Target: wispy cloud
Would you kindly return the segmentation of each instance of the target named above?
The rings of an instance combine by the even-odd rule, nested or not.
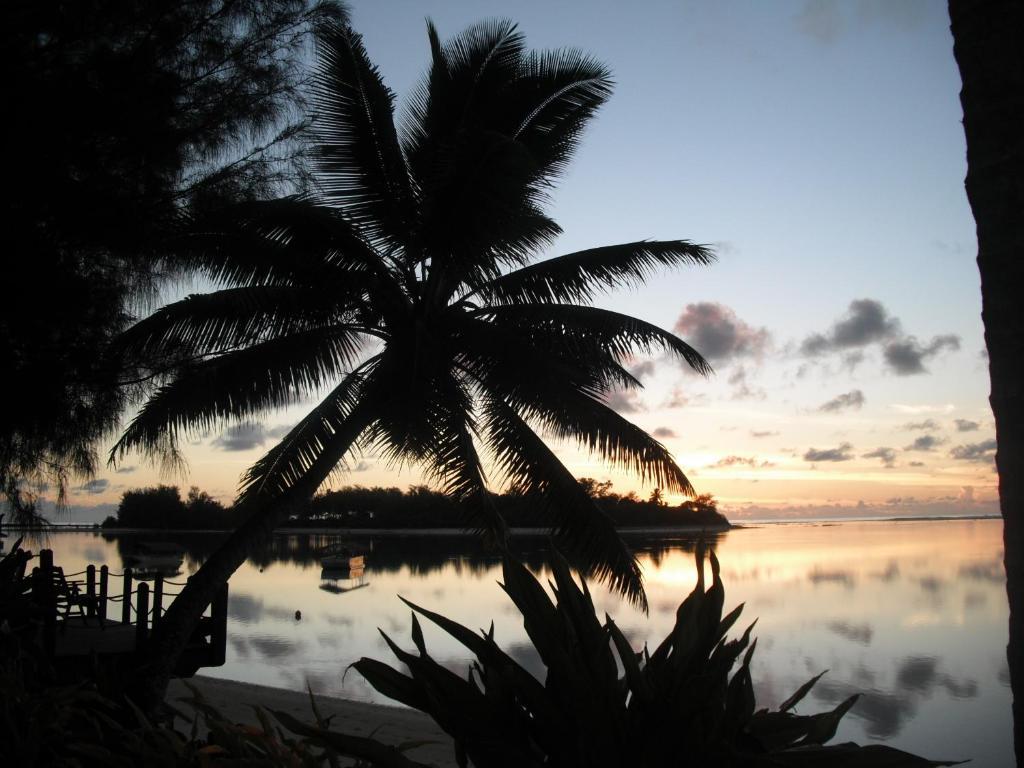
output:
[[[803,455],[804,460],[810,462],[841,462],[853,459],[852,449],[853,450],[851,443],[845,442],[835,448],[823,449],[810,448]]]
[[[731,308],[718,303],[702,302],[686,306],[673,328],[712,363],[726,364],[739,359],[760,359],[771,345],[771,336],[766,328],[755,328],[739,318]]]
[[[995,439],[991,439],[975,443],[955,446],[950,452],[951,457],[958,460],[969,461],[981,463],[989,463],[994,460],[997,447],[997,443]]]
[[[861,349],[880,344],[884,361],[889,371],[901,376],[928,373],[924,363],[945,351],[954,351],[960,349],[960,337],[953,334],[938,335],[926,344],[919,342],[916,337],[905,335],[899,320],[878,300],[866,298],[852,301],[845,315],[835,322],[828,331],[813,333],[805,338],[799,348],[800,355],[812,359],[835,353],[841,353],[844,367],[851,371],[865,359]]]
[[[909,445],[904,447],[904,451],[911,451],[928,452],[933,450],[938,446],[944,443],[945,439],[931,434],[927,434],[918,437]]]
[[[849,392],[841,394],[822,404],[818,409],[820,412],[833,413],[854,409],[860,409],[864,404],[866,400],[862,390],[856,389]]]
[[[880,447],[868,453],[862,454],[862,458],[876,458],[880,459],[883,466],[890,468],[895,466],[896,453],[895,449],[888,447]]]

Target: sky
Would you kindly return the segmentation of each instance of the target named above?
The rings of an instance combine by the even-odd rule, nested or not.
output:
[[[602,297],[597,303],[673,330],[708,357],[716,373],[706,381],[665,357],[634,361],[645,391],[613,396],[612,406],[667,444],[699,493],[713,493],[729,518],[997,514],[994,437],[983,335],[973,219],[962,187],[966,166],[957,74],[945,3],[929,0],[801,0],[790,2],[495,2],[488,0],[353,0],[352,21],[402,106],[429,60],[425,18],[432,18],[443,38],[481,20],[503,16],[517,21],[531,48],[579,47],[605,62],[615,74],[615,93],[588,130],[572,165],[553,197],[551,212],[565,232],[543,258],[593,246],[644,239],[686,239],[715,246],[718,263],[659,274],[642,287]],[[269,415],[265,422],[198,437],[187,451],[189,474],[164,476],[140,458],[103,471],[71,492],[72,520],[108,513],[126,489],[160,482],[198,486],[229,502],[241,473],[300,417],[302,408]],[[421,481],[416,471],[391,469],[374,456],[363,456],[339,484],[406,486]],[[617,491],[651,490],[569,445],[553,445],[573,474],[613,480]]]

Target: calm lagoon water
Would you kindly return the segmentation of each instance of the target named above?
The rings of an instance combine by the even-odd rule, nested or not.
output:
[[[951,521],[770,524],[724,533],[713,542],[722,564],[727,610],[740,602],[746,605],[738,630],[757,617],[758,644],[752,669],[759,706],[776,705],[814,674],[829,670],[801,709],[819,712],[855,692],[864,693],[838,733],[838,739],[886,743],[936,758],[973,758],[973,766],[1012,765],[1010,693],[1005,659],[1007,612],[1002,565],[1001,521],[993,520]],[[500,566],[471,540],[443,538],[362,539],[357,545],[366,555],[365,587],[341,593],[353,582],[322,580],[318,552],[337,538],[307,535],[278,537],[268,552],[247,562],[232,578],[230,588],[227,664],[201,674],[295,689],[311,684],[315,692],[365,700],[382,701],[355,671],[345,675],[346,666],[363,655],[394,662],[377,628],[409,648],[410,614],[397,595],[477,628],[495,623],[497,640],[516,657],[540,673],[516,611],[498,586]],[[597,608],[612,615],[638,648],[645,640],[654,645],[672,628],[675,608],[696,583],[692,540],[684,537],[634,540],[645,571],[651,611],[646,617],[603,590],[595,589]],[[179,580],[196,569],[217,540],[212,536],[121,536],[113,540],[91,533],[58,533],[47,541],[67,573],[105,562],[119,572],[144,540],[176,540],[185,551]],[[464,673],[468,656],[442,633],[424,624],[428,648],[434,657]],[[539,567],[540,542],[523,553]]]

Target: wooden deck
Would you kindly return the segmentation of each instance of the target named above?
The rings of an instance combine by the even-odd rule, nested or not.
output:
[[[58,657],[114,654],[130,654],[136,651],[137,634],[135,625],[116,622],[108,622],[101,629],[95,621],[90,625],[74,620],[66,622],[60,622],[56,628],[53,654]]]
[[[167,581],[158,573],[150,580],[137,579],[129,567],[120,574],[112,573],[106,565],[97,568],[91,564],[83,573],[66,576],[61,568],[54,565],[52,551],[42,550],[39,554],[39,566],[32,571],[32,598],[44,608],[43,647],[56,665],[66,668],[93,664],[95,660],[123,658],[130,659],[145,650],[154,626],[158,625],[175,594],[166,588],[181,588],[185,584]],[[193,634],[174,671],[176,676],[189,677],[201,668],[223,665],[225,659],[228,588],[226,584],[213,601]],[[116,578],[116,590],[110,590]]]

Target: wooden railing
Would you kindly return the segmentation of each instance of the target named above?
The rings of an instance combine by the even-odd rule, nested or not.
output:
[[[84,571],[67,575],[54,564],[52,550],[40,550],[38,567],[33,570],[33,595],[36,602],[44,607],[43,644],[51,658],[57,654],[57,631],[66,631],[69,623],[81,617],[82,625],[76,628],[76,635],[81,638],[84,631],[105,632],[112,628],[134,627],[134,641],[127,652],[138,652],[144,649],[153,629],[158,626],[164,614],[166,598],[172,598],[179,593],[167,591],[167,586],[183,587],[188,582],[174,582],[157,573],[151,581],[138,578],[129,566],[120,574],[112,573],[107,566],[88,565]],[[183,668],[221,665],[225,661],[228,588],[225,584],[211,603],[208,616],[204,616],[189,644],[188,659]],[[120,622],[107,618],[111,603],[121,604]],[[110,595],[111,578],[121,578],[120,595]]]

